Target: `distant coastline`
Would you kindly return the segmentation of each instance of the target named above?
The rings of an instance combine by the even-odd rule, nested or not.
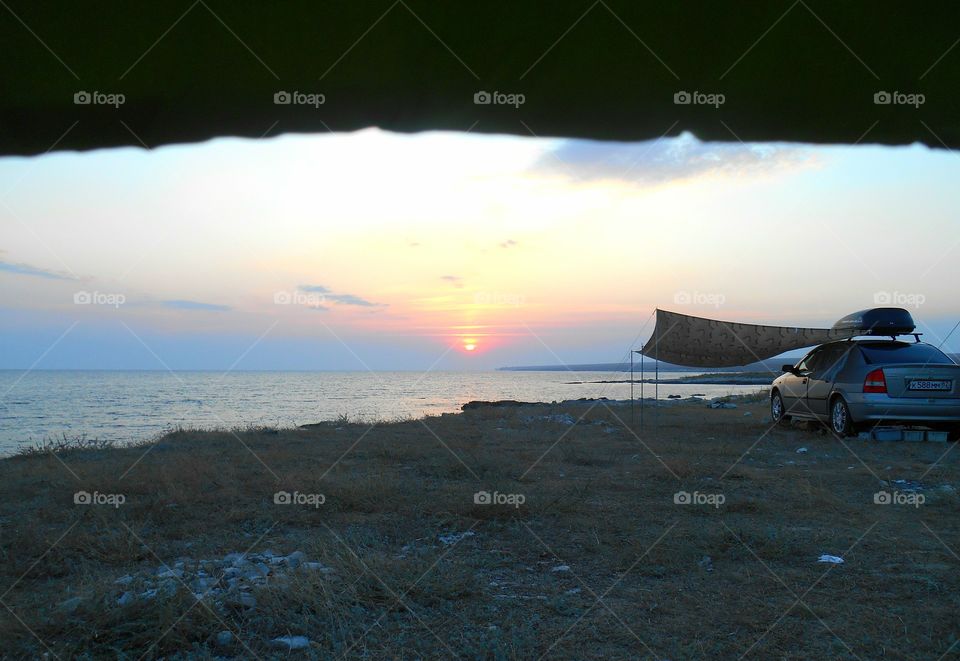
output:
[[[742,366],[707,368],[681,366],[660,361],[658,367],[656,362],[648,359],[642,362],[638,360],[634,362],[632,368],[634,372],[648,371],[653,373],[657,368],[661,372],[691,372],[702,373],[706,371],[728,373],[743,373],[758,372],[780,374],[782,365],[786,363],[795,364],[803,355],[792,356],[788,355],[780,357],[752,363]],[[603,363],[564,365],[514,366],[499,367],[497,371],[582,371],[605,372],[631,372],[631,366],[629,362],[620,363]]]

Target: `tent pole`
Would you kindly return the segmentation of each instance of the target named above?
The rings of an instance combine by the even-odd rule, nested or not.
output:
[[[641,395],[640,418],[640,423],[641,429],[643,429],[644,421],[644,357],[643,350],[645,345],[641,343]]]
[[[658,392],[659,382],[659,323],[655,327],[656,339],[655,346],[656,348],[655,363],[655,424],[658,431],[659,431],[659,396]]]
[[[630,393],[631,405],[630,409],[631,413],[631,426],[635,426],[634,399],[634,376],[633,359],[634,351],[631,346],[629,350],[630,354]]]

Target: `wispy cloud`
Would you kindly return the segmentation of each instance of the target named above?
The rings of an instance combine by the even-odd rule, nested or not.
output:
[[[232,310],[230,306],[215,304],[186,300],[168,300],[161,301],[161,305],[166,308],[193,311],[213,311],[220,312]]]
[[[311,293],[316,293],[325,294],[332,293],[330,289],[325,286],[321,285],[301,285],[297,288],[301,291]]]
[[[302,292],[321,294],[324,302],[330,302],[341,305],[348,306],[369,307],[373,308],[386,307],[386,304],[378,303],[370,301],[360,296],[347,293],[336,293],[328,287],[321,285],[301,285],[297,288]],[[329,310],[329,308],[324,308],[324,310]]]
[[[358,296],[351,294],[327,294],[325,299],[343,305],[348,305],[366,307],[382,307],[384,304],[372,302]]]
[[[68,274],[62,272],[50,270],[24,263],[18,263],[0,260],[0,271],[20,275],[56,280],[76,280],[76,278]]]
[[[631,143],[578,140],[565,140],[556,148],[544,154],[533,166],[534,171],[569,177],[575,181],[621,181],[640,184],[656,184],[714,174],[758,174],[801,166],[813,160],[810,150],[789,145],[702,142],[688,133],[675,138],[666,138],[653,142]]]
[[[464,288],[463,278],[459,276],[451,275],[445,275],[441,276],[441,280],[445,281],[449,283],[453,286],[457,288]]]
[[[498,244],[502,248],[509,248],[518,245],[518,242],[512,239],[508,239]]]

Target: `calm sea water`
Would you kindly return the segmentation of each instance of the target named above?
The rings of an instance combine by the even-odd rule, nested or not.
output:
[[[613,399],[629,399],[630,384],[570,383],[628,378],[624,374],[607,372],[432,372],[428,374],[413,372],[220,372],[100,371],[36,371],[0,370],[0,455],[11,454],[19,447],[52,438],[82,436],[125,442],[147,439],[176,426],[196,428],[241,427],[252,425],[291,426],[334,419],[342,415],[363,420],[415,417],[458,411],[466,401],[508,399],[528,401],[549,401],[603,396]],[[758,386],[660,385],[659,396],[703,394],[709,397],[756,390]],[[644,394],[653,396],[653,385],[647,385]],[[678,374],[661,373],[664,379]]]

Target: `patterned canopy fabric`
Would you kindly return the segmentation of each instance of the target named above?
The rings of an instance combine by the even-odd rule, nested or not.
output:
[[[726,367],[743,365],[769,358],[788,351],[854,336],[856,331],[827,329],[758,325],[716,320],[656,309],[656,324],[652,335],[641,351],[643,355],[677,365],[696,367]]]

